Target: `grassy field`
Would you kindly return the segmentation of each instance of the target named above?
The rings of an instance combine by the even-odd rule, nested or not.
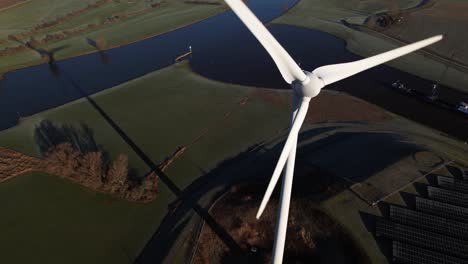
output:
[[[61,59],[95,51],[97,49],[88,43],[87,38],[94,40],[102,40],[103,43],[101,49],[106,49],[122,45],[173,30],[216,14],[226,9],[224,4],[217,5],[189,4],[181,0],[165,1],[158,7],[150,9],[151,5],[161,2],[154,0],[150,1],[139,0],[135,1],[111,1],[105,4],[65,20],[58,24],[35,31],[32,35],[20,39],[24,42],[28,41],[33,37],[37,39],[42,39],[48,34],[53,34],[82,29],[91,23],[99,26],[59,41],[41,45],[37,47],[49,51],[59,47],[65,47],[54,54],[56,59]],[[50,0],[35,0],[0,12],[0,49],[21,45],[17,42],[8,39],[8,35],[17,34],[31,30],[34,26],[45,21],[50,21],[76,10],[84,9],[88,3],[93,3],[97,1],[86,1],[68,0],[64,1]],[[0,61],[0,73],[30,65],[47,62],[47,58],[42,58],[38,52],[30,50],[3,57]],[[104,23],[111,17],[126,15],[130,17],[109,23]],[[131,15],[148,9],[148,12],[135,15]]]
[[[273,135],[288,124],[288,115],[283,106],[276,106],[264,100],[252,97],[243,107],[237,104],[252,93],[253,88],[230,85],[211,81],[190,73],[186,64],[180,64],[142,77],[93,96],[96,101],[107,113],[156,164],[181,146],[189,143],[204,133],[205,129],[211,127],[208,133],[189,148],[181,159],[174,162],[167,173],[177,186],[182,189],[205,172],[209,171],[220,162],[244,150],[249,146]],[[4,230],[0,240],[2,251],[1,261],[11,263],[28,263],[32,262],[57,263],[130,263],[138,254],[167,212],[167,206],[175,197],[163,184],[156,200],[149,204],[130,203],[95,193],[53,176],[33,173],[0,184],[1,210],[0,227]],[[114,156],[120,153],[128,154],[131,167],[137,168],[139,173],[147,172],[148,168],[86,100],[79,100],[70,104],[32,116],[16,127],[0,133],[0,145],[34,155],[38,155],[33,136],[34,127],[41,120],[48,119],[58,123],[84,123],[90,126],[95,133],[96,141]],[[278,91],[279,96],[287,95]]]
[[[169,167],[167,174],[178,188],[184,189],[197,179],[216,168],[222,161],[234,157],[252,145],[275,138],[280,143],[289,122],[289,92],[232,85],[209,80],[192,73],[185,62],[149,74],[92,96],[99,106],[156,165],[180,146],[188,146],[186,152]],[[161,182],[160,191],[155,201],[147,204],[126,202],[107,195],[94,193],[80,186],[54,176],[37,173],[32,173],[0,183],[0,233],[1,261],[7,263],[28,263],[33,262],[56,263],[132,263],[168,212],[167,206],[176,199],[175,195]],[[304,130],[319,134],[322,128],[331,127],[332,132],[360,133],[364,132],[404,134],[404,140],[426,147],[453,159],[465,159],[468,146],[439,134],[434,131],[387,113],[377,107],[339,93],[324,92],[315,101],[312,114],[308,117]],[[149,168],[134,151],[118,134],[88,100],[84,98],[63,106],[28,117],[16,127],[0,132],[0,146],[12,149],[35,156],[40,155],[34,137],[34,128],[43,120],[50,120],[58,124],[86,124],[93,130],[95,139],[113,157],[121,153],[128,155],[130,165],[141,175],[147,173]],[[343,202],[338,198],[329,201],[327,207],[341,209],[330,215],[343,222],[360,244],[375,255],[372,259],[382,259],[381,254],[372,246],[364,246],[373,237],[362,228],[358,211],[364,206],[362,201],[355,197],[352,203]],[[340,105],[352,105],[353,112],[344,108],[340,112],[324,110],[333,102]],[[315,160],[313,155],[306,155],[306,159]],[[362,109],[364,113],[361,117],[356,109]],[[329,120],[342,121],[347,123],[333,123]],[[353,119],[364,123],[354,124]]]
[[[352,29],[342,24],[340,20],[345,20],[351,23],[362,23],[366,17],[376,13],[389,10],[391,7],[388,3],[393,1],[325,1],[313,0],[311,1],[301,1],[293,8],[284,15],[273,21],[275,23],[292,25],[311,28],[330,33],[346,41],[348,50],[363,57],[371,56],[397,47],[403,44],[378,34],[370,34]],[[468,73],[454,68],[449,68],[442,78],[441,77],[446,70],[447,66],[443,63],[427,57],[422,54],[411,54],[397,60],[387,63],[391,66],[427,79],[438,81],[453,88],[464,92],[468,92]],[[440,27],[427,27],[424,32],[424,36],[419,34],[420,38],[428,37],[434,35],[443,33],[451,27],[450,21]],[[419,1],[407,0],[395,1],[399,9],[403,10],[417,5]],[[450,41],[453,43],[464,43],[464,39],[459,39],[453,38],[457,35],[452,34]],[[453,0],[439,0],[436,2],[453,2]],[[427,16],[429,22],[432,16]],[[417,40],[412,38],[409,41]],[[419,27],[415,28],[416,32]],[[461,36],[464,34],[457,34]]]

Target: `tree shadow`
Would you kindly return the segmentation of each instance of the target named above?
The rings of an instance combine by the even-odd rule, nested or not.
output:
[[[80,124],[80,126],[76,127],[72,125],[62,125],[62,126],[54,124],[49,120],[43,120],[34,128],[34,138],[41,154],[44,156],[53,148],[62,143],[69,143],[74,149],[78,150],[81,154],[85,154],[91,152],[103,151],[102,147],[98,145],[94,137],[94,132],[85,124]]]

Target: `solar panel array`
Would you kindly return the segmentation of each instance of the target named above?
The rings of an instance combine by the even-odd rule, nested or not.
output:
[[[458,258],[439,253],[434,251],[425,249],[408,244],[399,242],[397,241],[393,241],[392,247],[393,255],[394,259],[399,262],[411,264],[418,264],[422,263],[431,264],[468,264],[468,261]]]
[[[451,177],[438,176],[437,178],[438,186],[444,188],[464,193],[468,193],[468,183],[463,182],[465,181],[455,179]]]
[[[468,239],[468,224],[459,222],[441,217],[428,214],[411,210],[406,208],[390,205],[390,220],[394,222],[407,225],[426,230],[435,232],[441,234],[450,236],[462,239]]]
[[[385,219],[382,219],[377,222],[376,233],[378,237],[382,236],[394,240],[410,244],[424,248],[446,253],[450,255],[464,258],[468,258],[468,245],[465,244],[463,240],[451,237],[445,236],[435,233],[395,223]]]
[[[460,206],[467,207],[468,207],[468,194],[465,194],[458,192],[450,190],[443,189],[431,186],[427,186],[428,195],[429,197],[435,200]]]
[[[457,221],[466,222],[468,221],[468,209],[466,208],[441,202],[436,201],[420,197],[416,197],[416,210],[452,219]]]

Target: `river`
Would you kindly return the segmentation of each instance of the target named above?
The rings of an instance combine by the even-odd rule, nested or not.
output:
[[[64,71],[90,95],[173,64],[176,57],[186,52],[191,45],[193,49],[193,55],[190,63],[195,72],[212,79],[233,83],[282,89],[288,88],[272,61],[266,52],[235,16],[232,12],[226,12],[180,29],[135,43],[105,51],[107,60],[103,60],[99,53],[90,54],[64,60],[57,62],[57,67]],[[381,66],[330,86],[329,89],[343,91],[378,105],[390,111],[464,140],[468,140],[468,119],[464,117],[398,93],[388,88],[388,84],[398,79],[404,82],[410,87],[430,93],[431,82],[386,66]],[[62,105],[82,97],[82,94],[62,77],[55,74],[46,63],[8,73],[0,83],[0,131],[16,125],[18,116],[27,116]],[[344,41],[329,34],[314,30],[282,25],[275,25],[268,27],[271,31],[304,69],[311,70],[322,65],[356,60],[360,58],[346,51]],[[248,5],[263,22],[270,21],[284,12],[285,8],[293,6],[297,0],[251,0]],[[468,101],[468,95],[441,86],[440,97],[449,102]]]

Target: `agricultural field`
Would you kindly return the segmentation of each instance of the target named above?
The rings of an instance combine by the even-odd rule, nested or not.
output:
[[[123,154],[128,160],[128,169],[133,171],[133,177],[145,177],[151,170],[151,163],[160,164],[183,146],[184,151],[165,170],[168,180],[157,179],[157,193],[151,200],[139,201],[120,195],[108,195],[107,191],[99,192],[85,184],[38,170],[26,172],[0,182],[1,233],[0,246],[3,250],[1,260],[7,262],[31,262],[39,260],[49,263],[80,263],[94,261],[101,263],[130,263],[136,259],[173,206],[181,190],[193,190],[203,194],[199,204],[206,207],[217,192],[221,190],[228,179],[251,175],[240,169],[252,167],[234,162],[224,170],[224,162],[234,159],[241,153],[257,153],[247,150],[254,145],[269,143],[265,147],[277,150],[287,131],[290,103],[290,93],[286,91],[263,89],[226,84],[206,79],[191,72],[186,61],[149,74],[86,98],[20,120],[19,126],[0,132],[0,148],[16,151],[35,158],[43,158],[36,129],[46,120],[58,126],[78,127],[85,124],[98,145],[113,161]],[[463,159],[466,147],[433,131],[388,113],[379,108],[352,97],[334,92],[325,92],[315,99],[303,130],[312,132],[304,144],[339,132],[360,133],[391,133],[404,134],[406,140],[438,151],[454,159]],[[217,177],[216,188],[203,185],[193,188],[202,177]],[[174,219],[173,227],[183,226],[192,214],[188,212],[185,217]],[[269,171],[275,155],[266,155],[263,168]],[[329,104],[349,105],[353,109],[328,109]],[[190,248],[177,249],[177,259],[181,259]],[[0,160],[0,169],[9,168],[7,160]],[[193,201],[188,191],[183,201]],[[382,257],[373,251],[377,259]],[[359,219],[353,219],[360,226]],[[48,254],[53,249],[56,254]]]
[[[0,11],[0,73],[30,65],[48,62],[52,58],[56,60],[66,58],[119,46],[164,33],[201,20],[224,11],[226,7],[221,0],[206,2],[199,2],[180,0],[170,1],[150,0],[123,1],[115,0],[90,0],[86,1],[70,0],[61,1],[55,0],[32,0],[20,5]]]
[[[311,1],[300,1],[297,5],[284,15],[273,21],[272,23],[285,24],[312,28],[330,33],[346,41],[348,50],[363,57],[371,56],[397,47],[410,42],[439,34],[445,34],[445,40],[427,49],[428,52],[421,52],[408,55],[400,59],[387,63],[391,66],[421,77],[441,83],[463,92],[467,92],[468,82],[468,70],[466,59],[465,34],[460,34],[467,26],[466,16],[460,16],[458,12],[452,13],[454,9],[462,10],[466,2],[453,0],[441,0],[427,1],[425,5],[419,7],[420,1],[407,0],[395,1],[322,1],[315,0]],[[402,17],[401,22],[393,24],[382,30],[378,30],[367,23],[377,14],[381,13]]]

